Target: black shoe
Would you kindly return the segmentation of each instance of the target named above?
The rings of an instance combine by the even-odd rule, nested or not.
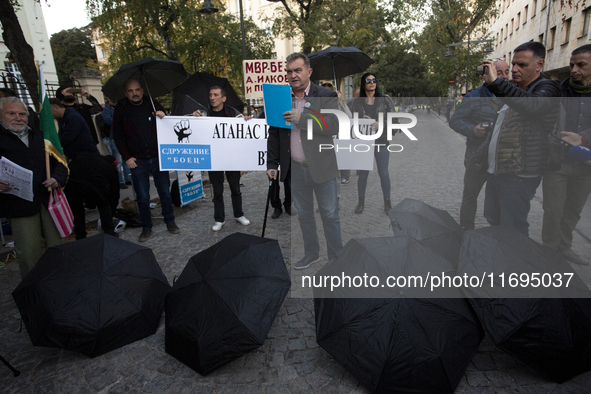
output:
[[[320,261],[320,257],[305,257],[294,264],[294,269],[304,269],[308,267],[312,264],[317,262]]]
[[[361,214],[363,212],[364,208],[364,198],[359,198],[359,201],[357,207],[355,209],[355,214]]]
[[[124,189],[128,189],[128,187],[125,183],[121,183],[120,185],[120,189],[122,190]]]
[[[284,206],[285,212],[289,215],[291,216],[292,214],[291,206]]]
[[[276,219],[279,218],[282,213],[282,211],[281,207],[276,207],[278,208],[275,208],[273,213],[271,217],[272,219]]]
[[[179,227],[174,222],[172,223],[167,224],[167,228],[170,233],[175,234],[180,234],[181,231]]]
[[[387,216],[389,211],[391,208],[392,210],[391,202],[390,198],[385,198],[384,201],[384,210],[386,214]]]
[[[148,240],[151,236],[152,232],[151,229],[146,229],[144,228],[138,239],[139,242],[144,242]]]
[[[132,185],[132,181],[126,181],[125,184],[128,185]]]

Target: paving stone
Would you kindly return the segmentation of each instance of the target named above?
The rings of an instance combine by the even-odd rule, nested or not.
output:
[[[289,340],[288,349],[291,350],[302,350],[306,348],[306,343],[304,339],[300,338],[296,339],[293,339]]]
[[[475,365],[476,369],[483,371],[494,371],[499,370],[493,359],[491,355],[487,353],[476,353],[471,361]]]
[[[490,384],[487,377],[484,372],[478,371],[467,371],[466,374],[468,384],[472,387],[476,387],[489,386]]]
[[[311,373],[315,371],[316,367],[313,362],[308,361],[303,363],[298,364],[294,364],[295,369],[297,370],[298,374],[302,375],[306,375]]]
[[[100,391],[114,383],[118,380],[117,376],[108,369],[106,368],[102,368],[94,371],[88,371],[84,376],[89,385],[96,391]]]
[[[170,387],[173,382],[173,378],[169,376],[165,375],[157,374],[159,375],[155,377],[143,388],[143,392],[150,393],[162,393],[166,391]]]
[[[306,380],[309,384],[312,389],[317,390],[327,382],[328,382],[330,378],[322,372],[316,371],[306,376]]]
[[[515,385],[515,381],[511,377],[511,376],[505,373],[498,371],[486,371],[485,373],[488,379],[491,383],[491,385],[497,388],[510,387]]]

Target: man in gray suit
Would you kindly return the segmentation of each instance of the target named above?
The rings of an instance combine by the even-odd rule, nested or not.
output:
[[[304,258],[294,264],[294,269],[303,269],[319,261],[319,245],[314,214],[313,196],[315,193],[323,225],[327,245],[328,259],[332,259],[342,248],[340,222],[338,213],[337,184],[338,169],[334,150],[319,149],[320,144],[333,144],[332,134],[338,134],[338,121],[335,115],[322,114],[326,124],[322,125],[313,120],[313,139],[307,139],[308,120],[316,113],[320,113],[321,108],[328,109],[338,109],[338,100],[336,92],[314,84],[309,80],[312,72],[307,56],[301,53],[293,53],[286,58],[286,74],[291,87],[294,100],[294,109],[283,114],[285,120],[293,124],[291,129],[271,127],[269,131],[268,148],[267,175],[272,179],[277,178],[277,169],[281,167],[281,181],[291,181],[292,197],[296,208],[304,242]]]

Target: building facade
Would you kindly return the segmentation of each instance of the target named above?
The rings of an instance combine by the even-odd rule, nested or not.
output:
[[[58,79],[54,60],[41,6],[39,2],[32,0],[19,1],[19,7],[16,13],[27,42],[33,48],[35,60],[44,64],[44,74],[45,78],[48,83],[58,85]],[[27,101],[31,104],[17,65],[9,60],[8,56],[10,51],[6,46],[0,34],[0,87],[6,87],[15,90],[23,100]],[[14,79],[20,81],[15,84]]]
[[[545,45],[547,52],[544,72],[547,77],[561,81],[569,77],[569,61],[571,52],[578,47],[591,43],[591,32],[590,28],[591,14],[591,3],[584,0],[573,0],[569,1],[555,0],[499,0],[496,5],[498,14],[492,21],[489,29],[489,33],[494,45],[494,51],[489,58],[499,58],[503,57],[511,64],[512,52],[520,44],[530,41],[539,41]]]

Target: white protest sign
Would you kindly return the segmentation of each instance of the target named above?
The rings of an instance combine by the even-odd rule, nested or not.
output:
[[[287,84],[286,71],[285,69],[286,65],[285,60],[275,59],[269,59],[265,60],[243,60],[243,67],[245,86],[245,94],[246,98],[263,98],[262,84]]]
[[[160,167],[162,171],[174,170],[178,171],[193,170],[238,171],[266,171],[268,126],[264,119],[252,119],[247,121],[241,118],[200,117],[184,116],[167,116],[162,119],[157,118],[157,129]],[[340,169],[350,169],[373,170],[373,148],[369,151],[360,151],[347,147],[359,140],[334,140],[343,148],[335,149]],[[359,126],[362,133],[368,133],[370,120],[360,119]]]

